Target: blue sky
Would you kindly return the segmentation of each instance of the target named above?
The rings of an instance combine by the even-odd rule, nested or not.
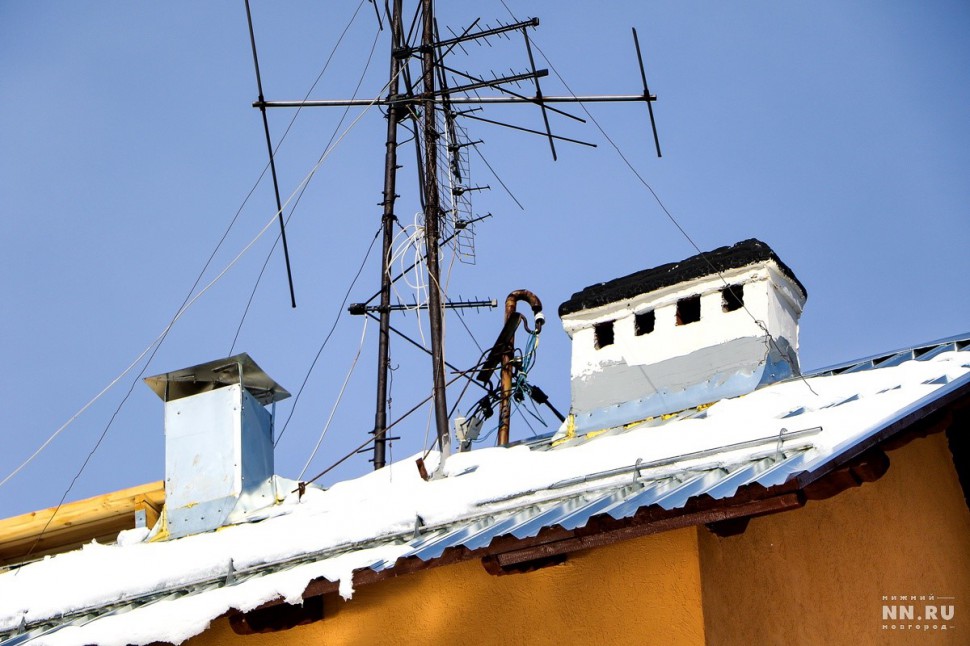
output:
[[[611,3],[509,2],[516,15],[542,19],[533,40],[576,93],[635,93],[640,89],[629,27],[640,32],[664,156],[655,159],[644,105],[592,106],[591,112],[702,250],[756,236],[770,244],[805,284],[810,294],[801,326],[801,365],[809,369],[967,331],[970,215],[970,43],[970,6],[962,2]],[[4,226],[0,252],[5,284],[0,330],[0,382],[5,410],[0,480],[121,372],[166,327],[266,163],[243,4],[235,3],[17,3],[0,1],[0,204]],[[552,118],[555,133],[598,143],[595,149],[561,144],[554,164],[544,139],[475,122],[468,125],[484,156],[525,209],[516,206],[477,156],[471,157],[473,182],[494,187],[475,196],[476,213],[493,215],[477,227],[475,266],[454,265],[450,295],[502,299],[511,289],[529,288],[543,298],[549,318],[533,377],[563,410],[568,407],[568,342],[554,313],[559,303],[589,284],[692,255],[694,250],[593,125]],[[288,228],[298,307],[290,310],[281,257],[273,256],[236,343],[291,392],[298,391],[379,224],[384,121],[375,109],[364,113],[312,180]],[[267,99],[303,98],[358,3],[258,2],[253,7]],[[274,235],[266,235],[181,318],[144,372],[146,376],[226,356]],[[68,497],[74,499],[163,478],[162,403],[139,381]],[[0,490],[0,517],[56,505],[142,368],[141,363]],[[363,320],[342,315],[294,410],[291,399],[278,407],[280,422],[293,415],[277,451],[277,472],[295,478],[305,464],[358,350]],[[312,98],[350,97],[363,72],[360,97],[375,97],[386,81],[387,32],[378,35],[373,7],[364,3]],[[364,440],[373,423],[374,326],[369,326],[360,359],[309,475],[321,470]],[[278,153],[283,196],[290,194],[322,153],[341,116],[339,109],[302,111]],[[214,278],[274,214],[270,184],[264,180],[253,193],[202,283]],[[423,357],[396,343],[392,416],[428,394],[430,369]],[[521,41],[495,41],[492,47],[470,47],[454,64],[483,73],[527,64]],[[440,22],[458,31],[477,17],[490,24],[509,16],[500,2],[442,12]],[[391,457],[403,459],[423,445],[428,418],[424,409],[401,424]],[[457,319],[448,319],[449,360],[470,366],[480,352]],[[405,145],[398,215],[408,225],[419,206],[409,183],[414,151]],[[502,324],[499,310],[465,316],[480,346],[491,344]],[[372,253],[350,301],[368,298],[378,287],[377,255]],[[493,108],[486,116],[540,129],[536,110]],[[342,479],[370,468],[361,455],[331,475]],[[279,141],[293,112],[271,112],[274,140]],[[542,84],[546,94],[567,94],[552,71]],[[418,336],[417,320],[411,314],[394,323]],[[531,435],[521,418],[515,418],[513,440]],[[377,51],[363,74],[376,35]]]

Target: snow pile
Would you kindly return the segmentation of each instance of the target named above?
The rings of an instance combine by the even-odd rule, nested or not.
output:
[[[822,427],[805,440],[813,444],[807,468],[813,468],[880,429],[923,399],[970,380],[970,352],[947,352],[927,361],[908,361],[897,366],[779,383],[742,397],[720,401],[695,418],[641,424],[627,430],[547,450],[532,450],[524,446],[482,449],[453,456],[446,466],[447,479],[425,482],[418,476],[412,457],[355,480],[341,482],[326,491],[310,488],[302,499],[290,494],[272,518],[166,542],[146,542],[145,530],[122,532],[116,545],[89,544],[76,551],[52,557],[0,574],[0,633],[14,631],[21,625],[154,595],[160,598],[139,608],[81,621],[36,639],[35,644],[140,644],[161,641],[177,644],[205,630],[211,620],[234,608],[245,612],[276,598],[299,604],[307,584],[318,577],[340,582],[340,593],[349,599],[353,592],[353,571],[382,563],[388,565],[411,552],[409,545],[417,520],[426,526],[442,525],[496,510],[496,499],[505,507],[525,504],[531,494],[564,480],[632,465],[638,459],[647,463],[799,430]],[[726,463],[751,457],[764,447],[718,453],[715,458]],[[287,567],[233,582],[230,573],[245,573],[282,564]],[[196,592],[177,598],[164,593],[186,586],[199,586]],[[663,467],[664,472],[690,467],[687,461]]]

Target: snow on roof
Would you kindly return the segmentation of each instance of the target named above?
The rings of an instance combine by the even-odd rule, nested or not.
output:
[[[411,457],[379,471],[323,489],[309,488],[301,500],[293,494],[258,520],[168,542],[146,542],[147,530],[123,531],[116,545],[93,544],[0,573],[0,646],[19,644],[141,644],[159,641],[179,643],[203,631],[211,621],[233,608],[245,612],[277,598],[298,604],[309,582],[319,578],[340,582],[341,595],[352,595],[354,570],[394,568],[399,558],[414,556],[426,561],[438,557],[449,547],[482,548],[499,536],[530,537],[547,527],[581,528],[593,515],[630,516],[650,504],[674,511],[702,493],[717,499],[732,497],[739,487],[755,482],[768,487],[830,463],[903,417],[955,393],[962,395],[970,388],[970,353],[966,336],[919,350],[909,350],[766,386],[751,394],[671,416],[554,443],[548,441],[460,453],[449,459],[444,480],[422,481]]]

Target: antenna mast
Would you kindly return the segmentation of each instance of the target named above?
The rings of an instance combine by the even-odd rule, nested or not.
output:
[[[395,102],[399,93],[402,59],[396,54],[403,45],[402,23],[401,18],[402,0],[394,0],[390,25],[391,35],[391,48],[390,81],[388,92],[387,129],[384,187],[383,194],[381,278],[379,313],[378,366],[375,423],[373,431],[374,437],[373,460],[375,470],[385,466],[386,433],[387,425],[387,382],[390,365],[389,350],[391,278],[390,271],[394,224],[396,220],[394,209],[396,199],[397,133],[402,107]]]
[[[422,57],[422,66],[424,157],[424,201],[426,261],[429,278],[428,302],[432,357],[433,383],[433,397],[438,446],[441,453],[440,470],[451,447],[445,385],[443,339],[443,311],[442,307],[438,247],[440,214],[441,214],[437,175],[438,134],[436,124],[436,100],[435,83],[437,68],[434,43],[435,31],[433,0],[422,0],[423,28],[421,45]]]
[[[401,275],[391,277],[391,261],[394,236],[399,127],[411,119],[418,159],[417,172],[424,215],[424,260],[428,274],[428,312],[430,329],[435,420],[438,446],[441,452],[439,474],[451,447],[446,391],[444,344],[444,312],[446,308],[495,307],[494,301],[443,302],[440,278],[439,248],[468,234],[473,223],[488,216],[460,218],[453,203],[454,230],[443,231],[444,223],[439,176],[439,147],[444,139],[449,155],[480,142],[455,140],[455,119],[463,117],[545,137],[556,160],[555,140],[591,146],[595,145],[552,133],[549,112],[580,122],[586,121],[554,105],[596,102],[646,102],[658,156],[660,152],[651,103],[657,98],[648,91],[636,30],[633,35],[643,88],[642,94],[549,96],[541,91],[538,80],[549,72],[536,67],[527,30],[539,26],[536,18],[480,28],[477,19],[461,33],[442,39],[438,36],[433,0],[420,0],[419,11],[407,35],[403,27],[403,0],[391,0],[389,21],[391,34],[390,79],[386,98],[375,100],[355,99],[284,101],[266,101],[261,94],[253,106],[264,112],[266,108],[376,106],[386,107],[387,129],[383,196],[381,290],[366,302],[350,305],[349,312],[356,315],[379,315],[378,366],[373,455],[374,469],[385,467],[388,423],[387,410],[390,362],[389,337],[391,330],[390,313],[407,306],[391,305],[391,286]],[[486,42],[493,37],[507,38],[513,32],[522,32],[529,65],[526,71],[488,77],[450,68],[444,60],[450,51],[464,43]],[[483,105],[528,104],[540,107],[544,129],[540,131],[474,115]],[[451,199],[485,187],[463,186],[459,162],[452,160]],[[508,86],[523,81],[532,82],[535,91],[531,96],[511,90]],[[412,73],[420,63],[420,84],[412,82]],[[503,389],[502,404],[508,409],[510,393]],[[441,129],[438,122],[439,103],[445,118]],[[481,88],[497,92],[489,97],[477,93]],[[501,443],[508,443],[506,413],[505,428]],[[472,105],[470,109],[454,110],[455,105]],[[420,28],[420,44],[415,43],[416,30]],[[379,306],[368,305],[379,297]]]

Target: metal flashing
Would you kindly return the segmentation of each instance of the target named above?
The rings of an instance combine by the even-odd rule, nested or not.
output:
[[[268,376],[247,353],[241,353],[230,357],[211,361],[186,368],[145,378],[145,382],[163,401],[167,402],[232,385],[241,383],[250,394],[265,406],[288,398],[290,393]]]

